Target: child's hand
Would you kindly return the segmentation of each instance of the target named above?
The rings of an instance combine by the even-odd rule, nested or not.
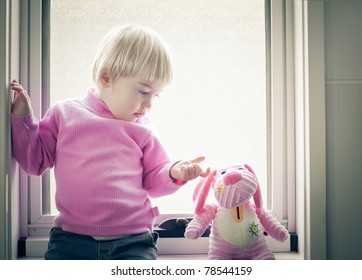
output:
[[[13,90],[12,101],[12,113],[15,115],[21,116],[25,116],[29,114],[32,110],[31,108],[31,104],[29,96],[22,86],[15,80],[14,79],[11,83],[11,89]]]
[[[192,180],[200,176],[202,177],[206,177],[208,176],[210,172],[210,168],[209,167],[206,171],[202,169],[202,167],[197,163],[199,163],[205,160],[205,158],[203,157],[198,157],[198,158],[188,161],[181,161],[175,164],[171,169],[170,174],[172,178],[177,180],[186,181]]]

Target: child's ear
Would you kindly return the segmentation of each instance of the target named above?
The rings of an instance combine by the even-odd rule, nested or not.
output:
[[[103,87],[109,87],[111,84],[111,78],[108,72],[104,71],[104,73],[103,71],[100,78],[100,82]]]

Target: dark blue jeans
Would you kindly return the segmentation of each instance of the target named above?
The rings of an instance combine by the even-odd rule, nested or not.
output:
[[[158,233],[145,233],[132,235],[114,240],[104,241],[97,241],[90,236],[77,234],[63,231],[61,228],[54,228],[51,229],[48,249],[45,254],[45,259],[48,260],[137,260],[153,260],[157,259],[157,245]]]

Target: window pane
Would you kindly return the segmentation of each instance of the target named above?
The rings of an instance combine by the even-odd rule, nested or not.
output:
[[[191,159],[200,155],[206,156],[207,160],[203,165],[214,167],[238,163],[248,163],[254,168],[260,182],[265,200],[267,192],[267,140],[265,36],[264,0],[229,0],[223,1],[195,0],[156,0],[152,1],[130,0],[121,1],[113,0],[94,1],[86,0],[52,0],[51,8],[51,105],[61,99],[82,97],[92,84],[90,67],[99,41],[107,30],[116,25],[127,23],[136,23],[145,25],[157,31],[170,45],[175,66],[175,81],[161,94],[161,98],[155,102],[150,115],[163,141],[174,159]],[[161,213],[190,213],[192,209],[192,192],[197,180],[189,183],[175,194],[153,202],[159,206]],[[52,177],[50,187],[54,189],[54,181]]]

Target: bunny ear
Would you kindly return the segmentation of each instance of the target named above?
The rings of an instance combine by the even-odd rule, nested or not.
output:
[[[204,183],[206,179],[207,178],[200,178],[200,179],[196,186],[195,187],[193,194],[193,197],[192,198],[194,203],[198,198],[200,190]]]
[[[216,170],[215,170],[211,172],[210,173],[206,179],[204,178],[201,179],[194,190],[193,199],[195,203],[195,213],[199,215],[202,211],[205,204],[206,199],[208,195],[210,187],[216,173]]]
[[[245,164],[244,165],[255,177],[257,181],[257,189],[253,197],[256,208],[258,209],[263,207],[263,204],[261,190],[259,182],[254,171],[249,165]]]

